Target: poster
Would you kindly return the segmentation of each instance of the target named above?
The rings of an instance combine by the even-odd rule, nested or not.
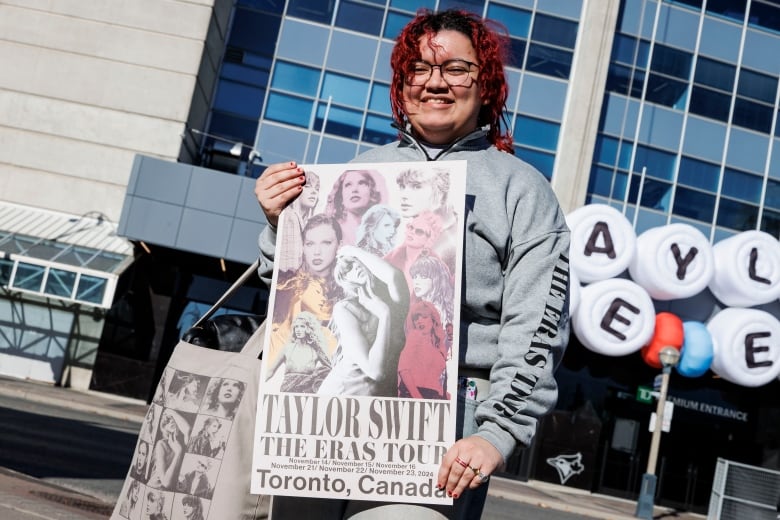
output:
[[[438,468],[446,451],[455,441],[458,328],[466,171],[466,161],[303,165],[307,180],[300,196],[280,214],[272,287],[268,309],[269,324],[265,339],[253,458],[252,492],[262,494],[402,502],[451,504],[452,499],[436,488]]]

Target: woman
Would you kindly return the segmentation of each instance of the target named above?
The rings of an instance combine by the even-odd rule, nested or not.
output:
[[[185,520],[204,520],[203,502],[200,498],[190,495],[186,495],[181,498],[182,510],[182,515]]]
[[[420,399],[445,399],[447,395],[445,384],[447,351],[445,333],[441,323],[438,311],[431,303],[423,301],[416,301],[410,308],[406,331],[406,342],[399,359],[398,368],[398,397],[408,397]]]
[[[225,378],[217,378],[213,380],[207,393],[205,413],[232,420],[236,414],[245,390],[245,383],[236,380]]]
[[[388,206],[377,204],[369,209],[363,216],[357,232],[357,246],[362,249],[375,255],[381,257],[385,256],[395,245],[395,240],[400,222],[400,217],[394,209]]]
[[[145,441],[139,440],[130,472],[130,476],[135,479],[142,482],[146,482],[146,473],[149,450],[149,444]]]
[[[529,165],[513,156],[512,139],[502,120],[508,90],[502,62],[508,39],[477,15],[451,10],[435,13],[423,9],[400,33],[391,56],[391,105],[400,140],[368,151],[354,159],[360,163],[436,160],[467,160],[466,188],[468,204],[464,233],[463,284],[460,318],[459,373],[483,384],[477,399],[457,399],[464,418],[458,439],[446,452],[435,483],[455,499],[452,508],[429,507],[450,518],[480,518],[491,474],[504,465],[514,450],[528,446],[535,433],[538,419],[555,405],[557,389],[553,373],[569,337],[567,295],[554,286],[568,283],[569,232],[562,212],[547,180]],[[302,172],[295,161],[269,166],[256,183],[256,196],[270,224],[275,225],[281,208],[300,193]],[[265,272],[273,262],[274,229],[268,225],[261,234],[261,255]],[[346,502],[335,513],[339,519],[377,504]],[[293,504],[274,503],[274,513],[286,507],[307,507],[303,501]]]
[[[313,314],[303,311],[298,314],[293,321],[291,338],[266,374],[266,381],[274,375],[281,365],[285,365],[284,375],[281,385],[281,392],[306,393],[316,393],[324,379],[331,369],[330,359],[324,350],[327,348],[325,338],[322,333],[322,326],[318,320]]]
[[[148,520],[168,520],[168,517],[165,511],[165,496],[162,492],[151,490],[147,494],[145,508],[145,518]]]
[[[221,458],[224,453],[225,445],[225,440],[218,436],[223,424],[220,419],[216,417],[206,417],[201,429],[192,439],[187,450],[194,454],[207,456],[214,458]]]
[[[173,410],[165,409],[162,414],[159,428],[158,439],[154,446],[149,474],[148,486],[159,489],[170,490],[174,489],[186,446],[190,428],[188,423],[180,414]]]
[[[419,256],[409,268],[409,274],[412,280],[411,285],[412,292],[415,299],[430,302],[438,312],[447,337],[448,353],[449,358],[450,343],[452,339],[452,331],[454,315],[453,304],[454,281],[446,264],[438,257],[431,255],[424,254]]]
[[[403,272],[406,278],[410,292],[413,287],[413,282],[410,268],[421,255],[433,255],[432,247],[437,240],[441,232],[440,219],[434,212],[426,211],[415,216],[406,225],[403,243],[388,253],[384,259]]]
[[[312,171],[307,171],[305,184],[301,196],[294,200],[284,214],[280,227],[284,230],[283,246],[280,250],[284,252],[278,259],[280,271],[294,271],[300,268],[303,258],[303,244],[302,231],[308,220],[314,213],[319,198],[320,180],[316,173]]]
[[[334,184],[328,199],[326,213],[334,217],[340,225],[342,233],[342,240],[344,244],[355,245],[357,229],[365,212],[374,205],[382,202],[382,192],[378,183],[383,182],[381,177],[375,170],[348,170],[341,174]]]
[[[408,291],[402,273],[383,260],[354,246],[341,246],[335,271],[336,282],[344,289],[346,297],[334,306],[331,328],[339,344],[332,360],[332,368],[318,390],[318,394],[331,395],[397,396],[397,370],[398,360],[403,344],[403,336],[392,332],[398,329],[395,321],[407,314],[409,299]]]
[[[136,518],[136,509],[139,505],[138,502],[140,495],[140,482],[136,480],[130,480],[124,500],[120,508],[120,515],[127,518]]]
[[[191,373],[183,372],[176,370],[171,380],[166,405],[181,411],[194,412],[198,410],[204,391],[201,387],[201,378]]]

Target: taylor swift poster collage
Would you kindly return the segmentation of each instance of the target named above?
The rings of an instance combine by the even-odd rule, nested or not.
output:
[[[438,456],[454,439],[460,282],[466,170],[464,161],[445,162],[319,165],[303,166],[307,178],[302,193],[280,216],[265,348],[256,433],[253,492],[293,495],[297,494],[389,500],[392,496],[376,496],[365,479],[376,464],[399,463],[399,473],[410,482],[424,484],[438,465]],[[322,482],[339,467],[338,484],[324,491]],[[394,497],[411,502],[431,501],[418,493]],[[308,479],[295,481],[301,474],[299,464],[307,468]]]

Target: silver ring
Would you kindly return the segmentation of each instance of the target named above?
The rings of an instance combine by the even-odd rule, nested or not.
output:
[[[479,479],[480,480],[480,484],[484,484],[488,482],[491,476],[483,473],[484,472],[478,471],[476,475]]]

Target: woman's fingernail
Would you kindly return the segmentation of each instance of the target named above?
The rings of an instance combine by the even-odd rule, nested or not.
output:
[[[452,494],[452,498],[456,499],[460,496],[457,494]]]

